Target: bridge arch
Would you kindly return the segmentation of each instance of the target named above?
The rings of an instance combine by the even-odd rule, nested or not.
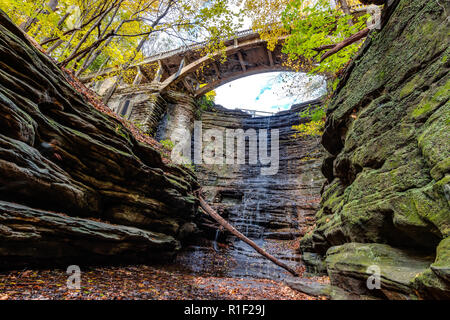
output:
[[[290,71],[284,66],[287,56],[281,52],[282,47],[285,37],[280,38],[277,45],[273,51],[268,50],[266,41],[262,40],[257,33],[251,33],[243,37],[234,39],[232,45],[228,44],[224,50],[226,57],[226,61],[219,63],[218,61],[224,52],[217,53],[213,56],[209,55],[201,57],[187,64],[188,58],[184,57],[179,69],[160,83],[160,90],[163,91],[168,88],[176,86],[180,83],[186,89],[196,96],[201,95],[221,85],[240,78],[260,73],[278,71]],[[202,87],[201,84],[207,84]]]
[[[206,43],[161,53],[147,58],[143,61],[130,67],[134,75],[133,86],[146,86],[151,85],[154,91],[164,92],[169,89],[187,91],[195,97],[203,94],[223,84],[245,77],[261,73],[281,71],[294,71],[284,65],[288,58],[282,51],[283,43],[287,36],[280,37],[273,51],[267,50],[267,42],[260,38],[260,34],[247,30],[239,33],[236,38],[226,41],[224,50],[211,55],[204,55],[202,48]],[[113,73],[114,69],[107,69],[94,76],[102,76],[106,78]],[[93,79],[94,75],[82,78],[82,82],[88,82]],[[227,55],[225,61],[220,61],[223,54]],[[105,89],[96,91],[106,92]]]
[[[216,79],[199,88],[195,92],[195,96],[200,96],[223,85],[236,80],[250,76],[258,74],[265,73],[287,71],[292,71],[285,67],[279,66],[281,67],[276,67],[268,68],[264,67],[256,68],[251,70],[235,72],[230,74],[225,78]]]
[[[163,92],[169,89],[186,90],[195,97],[203,94],[219,86],[234,80],[259,73],[278,71],[294,71],[284,66],[288,56],[281,51],[284,41],[289,35],[281,36],[273,51],[267,50],[267,42],[260,38],[259,34],[250,29],[238,32],[234,38],[225,41],[225,50],[211,55],[205,55],[202,49],[206,48],[207,42],[200,43],[164,52],[148,57],[139,63],[132,65],[129,69],[134,75],[133,86],[150,85],[153,91]],[[99,76],[106,78],[118,70],[109,68],[80,79],[85,83],[91,81]],[[352,15],[360,15],[367,13],[367,7],[362,5],[350,7]],[[104,93],[108,91],[97,83],[96,91]],[[218,62],[225,52],[226,57],[226,61],[222,63]],[[305,58],[302,65],[310,65]],[[301,71],[306,72],[310,70],[306,69]]]

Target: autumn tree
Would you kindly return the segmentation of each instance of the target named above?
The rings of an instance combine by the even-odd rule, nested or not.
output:
[[[43,1],[19,0],[3,0],[0,7],[26,32],[35,38],[51,56],[57,60],[60,65],[72,69],[78,75],[101,68],[120,66],[124,69],[132,63],[143,59],[143,49],[154,34],[171,31],[176,34],[184,31],[201,30],[209,36],[217,47],[223,34],[234,32],[236,28],[235,17],[227,6],[229,1],[223,0],[48,0]]]

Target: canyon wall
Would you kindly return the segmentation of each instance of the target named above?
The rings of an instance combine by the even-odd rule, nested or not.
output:
[[[319,169],[324,150],[320,145],[320,137],[295,138],[292,126],[308,120],[299,118],[299,113],[307,108],[319,106],[321,101],[313,101],[299,105],[292,106],[290,110],[281,112],[269,117],[254,117],[243,111],[226,109],[220,106],[215,106],[211,109],[200,108],[189,93],[168,91],[163,94],[155,93],[152,85],[132,86],[124,85],[115,92],[108,105],[114,112],[121,113],[125,104],[133,108],[122,113],[132,121],[136,123],[159,141],[179,142],[189,131],[194,147],[194,121],[200,121],[203,133],[210,128],[223,132],[224,146],[224,158],[230,150],[225,141],[225,129],[253,130],[257,133],[259,129],[279,129],[279,155],[278,172],[274,175],[261,175],[262,164],[249,165],[249,139],[246,140],[246,164],[213,164],[190,165],[194,170],[201,186],[206,200],[223,216],[241,232],[281,260],[295,268],[301,265],[297,239],[312,227],[320,199],[320,190],[325,180]],[[198,216],[196,222],[202,230],[193,244],[177,258],[179,263],[197,272],[206,273],[219,273],[226,276],[253,276],[271,278],[286,277],[285,271],[263,258],[247,245],[224,232],[214,221],[204,214]],[[313,266],[310,271],[319,271]]]
[[[234,164],[206,164],[196,165],[196,172],[206,200],[238,230],[279,259],[295,269],[301,265],[300,256],[297,250],[298,240],[314,223],[313,216],[317,210],[320,199],[320,192],[324,179],[320,171],[320,165],[323,153],[319,137],[295,138],[292,126],[306,120],[299,117],[298,113],[309,107],[320,105],[321,101],[312,101],[308,103],[293,106],[290,110],[277,113],[273,116],[254,117],[243,111],[225,109],[219,106],[201,113],[202,128],[204,132],[209,129],[220,130],[226,143],[225,129],[255,130],[257,134],[260,129],[279,130],[279,144],[277,150],[279,154],[278,170],[275,174],[261,175],[261,168],[270,165],[249,164],[249,139],[246,140],[246,164],[238,164],[234,150]],[[276,279],[287,275],[285,271],[262,257],[246,244],[234,237],[226,236],[212,220],[202,224],[205,236],[220,242],[228,243],[226,247],[211,247],[211,242],[201,243],[191,247],[189,251],[178,258],[181,263],[195,267],[195,271],[204,272],[220,269],[221,275],[240,277],[250,276]],[[229,145],[225,143],[225,154],[232,152]],[[271,136],[269,136],[268,149],[271,150]]]
[[[306,258],[314,258],[307,262],[328,270],[332,284],[346,290],[346,294],[355,297],[371,297],[399,299],[420,298],[450,298],[450,184],[449,168],[450,160],[449,45],[449,19],[450,5],[449,1],[402,0],[394,2],[385,10],[382,29],[372,32],[358,56],[349,67],[329,106],[325,131],[322,142],[329,154],[321,167],[329,183],[323,193],[316,228],[301,240],[301,250]],[[369,289],[365,281],[374,273],[380,272],[381,288]]]
[[[180,243],[195,227],[192,222],[197,211],[193,190],[199,187],[192,172],[184,167],[165,163],[157,150],[147,144],[137,141],[119,120],[99,111],[87,102],[85,96],[74,90],[69,83],[70,76],[58,68],[49,58],[34,47],[4,13],[0,12],[0,239],[0,267],[10,267],[43,263],[53,265],[67,263],[77,264],[119,260],[123,262],[128,258],[148,262],[171,257],[180,247]]]

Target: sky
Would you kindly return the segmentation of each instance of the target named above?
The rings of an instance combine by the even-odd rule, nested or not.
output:
[[[325,84],[322,78],[318,76],[311,78],[304,74],[291,75],[287,78],[296,83],[295,91],[295,95],[290,94],[286,84],[283,80],[282,72],[269,72],[250,76],[233,81],[223,85],[215,89],[216,93],[215,103],[229,109],[239,108],[270,112],[276,112],[289,109],[293,104],[315,99],[319,97],[325,93]]]
[[[276,112],[289,109],[294,104],[309,101],[318,98],[326,93],[326,84],[322,76],[309,76],[303,73],[283,72],[272,72],[254,75],[239,79],[221,86],[215,89],[217,95],[215,101],[215,103],[229,109],[239,108],[270,112]],[[242,30],[251,28],[251,19],[248,17],[244,17]],[[296,85],[290,87],[296,94],[290,94],[287,83],[295,83]],[[334,5],[334,1],[330,2]]]

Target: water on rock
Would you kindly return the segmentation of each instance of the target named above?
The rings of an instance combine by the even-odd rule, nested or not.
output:
[[[261,175],[261,163],[254,165],[248,164],[249,144],[246,140],[246,165],[201,165],[196,168],[197,174],[208,202],[237,229],[271,254],[294,269],[301,265],[300,255],[297,251],[298,239],[313,222],[312,218],[318,205],[323,178],[320,169],[322,151],[318,139],[314,138],[302,139],[294,138],[292,126],[301,122],[298,112],[310,105],[317,105],[318,101],[294,106],[289,110],[267,117],[253,117],[243,112],[229,110],[218,107],[214,110],[202,114],[203,131],[210,128],[221,129],[229,128],[256,129],[279,130],[279,171],[274,175]],[[234,277],[254,277],[275,279],[286,276],[287,272],[261,256],[245,243],[211,226],[210,237],[212,241],[205,241],[191,246],[177,257],[178,262],[186,266],[195,273],[212,273]],[[270,137],[267,145],[270,151]]]

